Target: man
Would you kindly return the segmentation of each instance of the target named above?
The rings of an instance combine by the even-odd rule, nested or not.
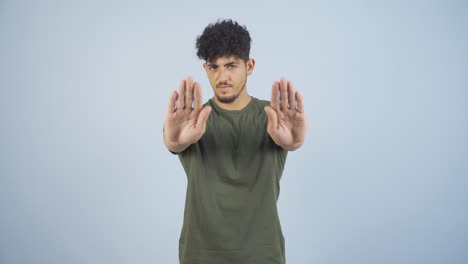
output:
[[[213,24],[208,25],[196,40],[197,56],[206,61],[203,65],[215,96],[202,105],[200,85],[189,77],[181,82],[178,90],[171,94],[163,131],[165,144],[172,153],[177,154],[185,170],[188,181],[183,224],[179,242],[179,260],[181,264],[286,264],[285,251],[285,241],[282,232],[277,207],[277,201],[280,190],[280,182],[288,151],[293,151],[303,144],[306,132],[306,119],[302,98],[299,92],[295,91],[291,82],[283,78],[273,84],[271,102],[257,99],[247,93],[247,78],[254,70],[255,60],[249,57],[251,38],[246,28],[231,20],[220,20]]]

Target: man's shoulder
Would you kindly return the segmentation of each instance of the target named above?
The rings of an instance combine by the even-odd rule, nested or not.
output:
[[[202,104],[202,108],[206,106],[211,104],[211,99],[209,99],[204,103]]]
[[[270,105],[270,101],[261,99],[254,97],[251,98],[257,102],[257,104],[258,104],[262,106],[265,106]]]
[[[252,108],[256,110],[254,111],[261,111],[262,113],[264,112],[263,110],[265,107],[270,105],[270,101],[257,98],[252,96],[253,103],[254,107]]]

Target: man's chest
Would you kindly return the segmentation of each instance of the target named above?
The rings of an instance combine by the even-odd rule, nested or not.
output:
[[[205,147],[220,151],[227,151],[248,152],[258,150],[263,145],[264,145],[268,135],[266,131],[266,124],[267,120],[266,115],[261,113],[253,115],[233,115],[231,116],[215,115],[208,120],[206,131],[200,142],[205,146]]]

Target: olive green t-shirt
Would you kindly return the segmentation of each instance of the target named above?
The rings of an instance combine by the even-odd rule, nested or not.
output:
[[[264,108],[270,102],[252,97],[247,106],[240,110],[223,110],[211,99],[204,104],[212,107],[205,133],[200,140],[178,154],[187,176],[187,188],[183,224],[179,241],[179,260],[181,264],[285,264],[285,242],[280,223],[277,207],[277,202],[280,191],[280,181],[288,152],[275,144],[266,131],[267,118]]]

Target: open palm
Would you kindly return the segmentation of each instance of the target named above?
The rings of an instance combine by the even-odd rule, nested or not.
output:
[[[195,82],[189,77],[181,82],[178,92],[174,91],[171,95],[167,112],[164,124],[164,141],[169,149],[174,152],[179,152],[183,150],[200,139],[205,132],[207,119],[211,111],[211,107],[206,107],[202,109],[202,98],[199,84]]]
[[[295,91],[291,82],[282,77],[279,82],[274,82],[272,89],[272,95],[270,105],[265,107],[268,118],[267,130],[270,136],[275,143],[285,149],[291,151],[297,149],[303,144],[306,132],[306,117],[302,97],[299,92]]]

